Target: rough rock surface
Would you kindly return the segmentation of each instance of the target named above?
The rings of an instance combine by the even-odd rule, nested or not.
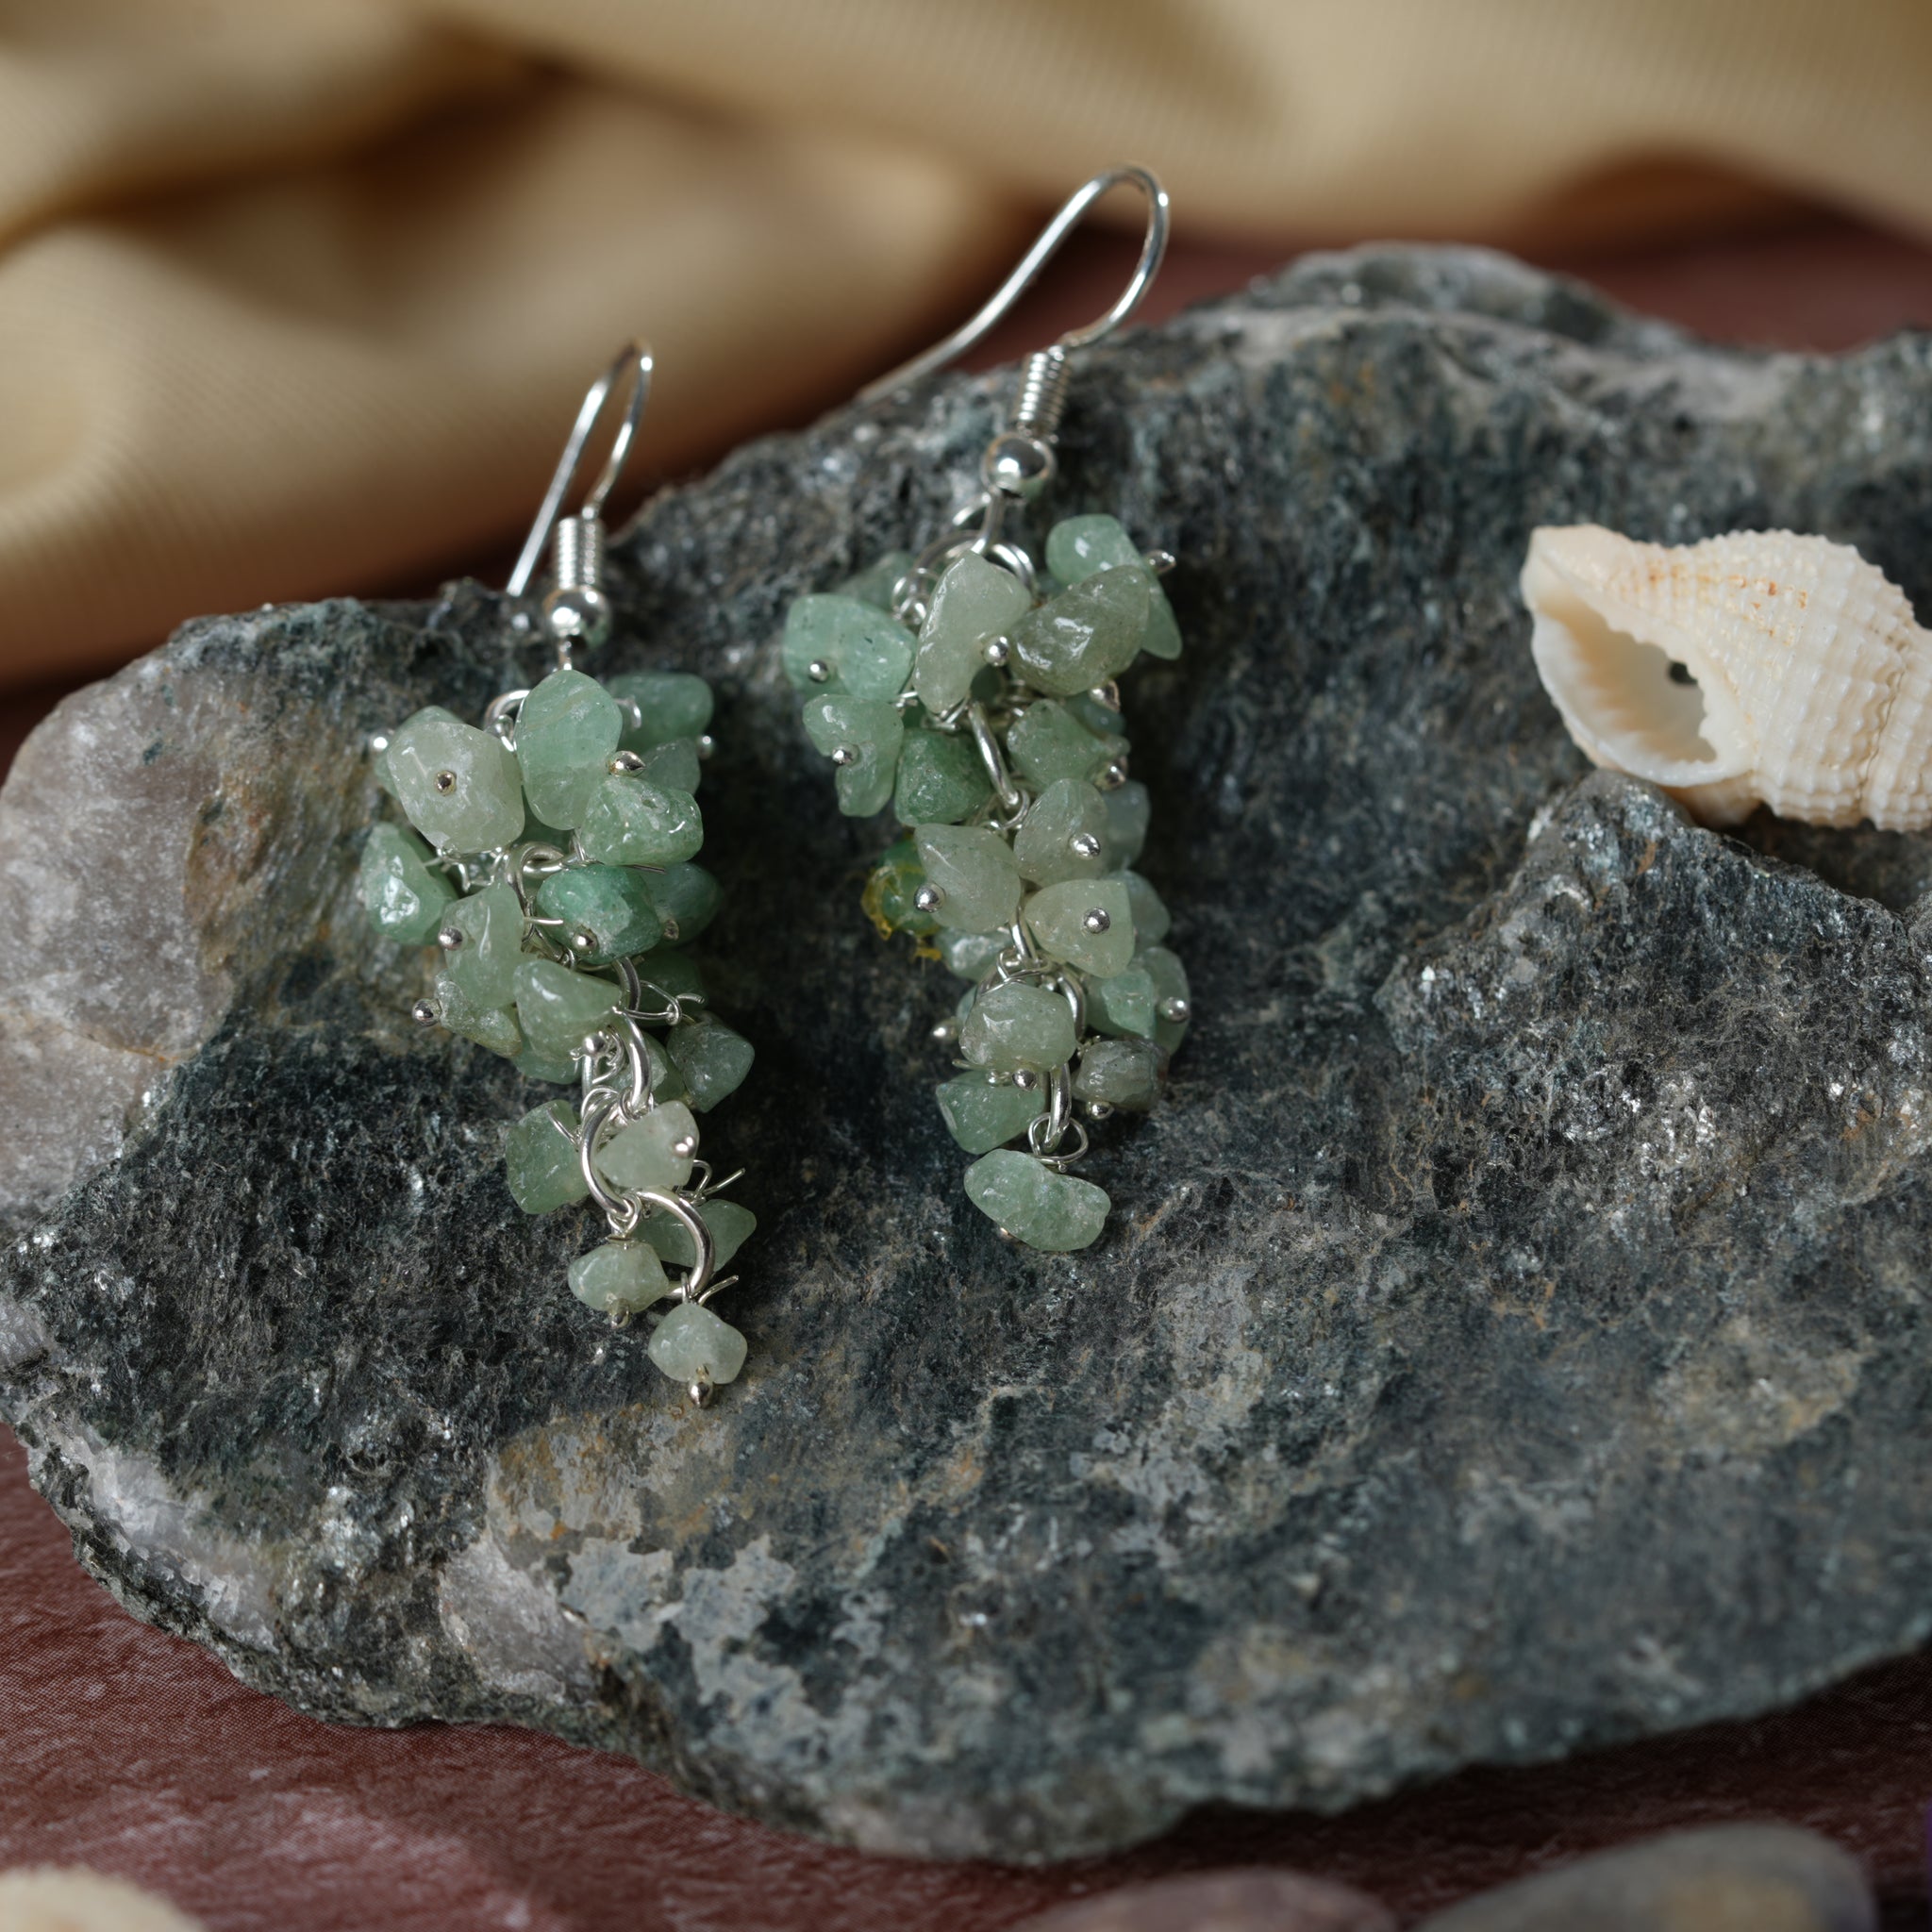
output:
[[[422,701],[476,709],[525,650],[503,600],[461,587],[434,608],[326,605],[202,622],[42,728],[0,799],[0,1089],[10,1128],[0,1181],[16,1235],[0,1278],[0,1400],[85,1560],[122,1600],[307,1709],[345,1720],[507,1719],[634,1752],[698,1793],[782,1824],[908,1852],[1040,1859],[1133,1840],[1204,1800],[1332,1807],[1472,1759],[1523,1758],[1775,1704],[1924,1637],[1932,1622],[1925,1311],[1932,1106],[1927,841],[1755,824],[1742,841],[1697,830],[1643,787],[1584,774],[1534,676],[1513,582],[1530,525],[1591,518],[1659,540],[1779,524],[1854,541],[1932,613],[1932,350],[1913,337],[1837,362],[1715,352],[1493,257],[1391,250],[1323,259],[1091,356],[1073,401],[1053,510],[1108,509],[1183,560],[1169,583],[1190,649],[1129,680],[1137,769],[1157,801],[1145,870],[1172,904],[1200,1016],[1158,1115],[1107,1130],[1091,1170],[1118,1206],[1102,1243],[1068,1258],[1016,1251],[969,1205],[929,1093],[951,982],[874,938],[856,902],[879,831],[838,820],[774,663],[784,605],[937,524],[968,483],[1003,387],[959,379],[745,450],[705,483],[657,501],[617,552],[623,626],[607,666],[690,665],[723,684],[707,848],[732,894],[708,947],[722,1008],[758,1044],[754,1078],[707,1126],[763,1221],[730,1295],[755,1355],[717,1409],[700,1415],[561,1285],[585,1224],[519,1216],[500,1181],[500,1136],[530,1098],[507,1064],[408,1026],[417,966],[371,944],[351,897],[356,843],[376,800],[357,747]]]

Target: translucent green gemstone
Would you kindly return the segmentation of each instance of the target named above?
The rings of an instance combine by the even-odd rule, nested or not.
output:
[[[1002,836],[988,829],[936,824],[918,827],[915,837],[919,857],[929,882],[941,894],[935,912],[941,927],[980,933],[1011,924],[1017,911],[1023,883],[1009,846]]]
[[[662,995],[674,997],[705,996],[705,987],[700,965],[685,952],[672,949],[667,933],[666,942],[637,958],[634,963],[647,991],[655,987]]]
[[[691,1111],[683,1102],[668,1102],[653,1108],[639,1120],[615,1131],[594,1156],[597,1170],[612,1186],[625,1190],[672,1190],[682,1188],[690,1178],[700,1136]]]
[[[621,991],[610,980],[579,973],[555,960],[526,956],[516,968],[517,1014],[529,1050],[541,1063],[568,1063],[583,1037],[598,1031],[621,1003]]]
[[[979,992],[958,1032],[961,1056],[973,1066],[994,1072],[1014,1072],[1024,1068],[1047,1071],[1072,1058],[1076,1042],[1073,1014],[1067,1001],[1058,994],[1025,981],[1009,981]]]
[[[1145,784],[1129,780],[1102,794],[1108,817],[1105,838],[1107,869],[1112,872],[1134,866],[1143,849],[1151,814],[1151,803]]]
[[[1091,692],[1076,692],[1060,700],[1072,715],[1097,738],[1117,741],[1116,756],[1124,757],[1128,747],[1121,712],[1118,708],[1104,701]]]
[[[1125,749],[1125,741],[1118,737],[1096,738],[1063,704],[1049,700],[1030,704],[1008,730],[1006,748],[1014,769],[1037,791],[1063,777],[1088,781],[1097,779]]]
[[[575,1083],[579,1078],[579,1068],[572,1061],[546,1058],[534,1053],[527,1045],[516,1058],[514,1063],[519,1074],[527,1079],[555,1084]]]
[[[936,1090],[939,1106],[946,1125],[958,1144],[969,1154],[980,1155],[1013,1139],[1045,1109],[1044,1088],[1025,1091],[1008,1082],[992,1082],[982,1073],[965,1073],[940,1085]]]
[[[707,1112],[741,1085],[754,1062],[754,1049],[749,1041],[723,1022],[710,1018],[672,1028],[666,1036],[666,1048],[689,1089],[692,1106]]]
[[[1000,1226],[1029,1246],[1046,1252],[1068,1252],[1089,1247],[1101,1232],[1111,1203],[1104,1191],[1091,1183],[1054,1172],[1030,1154],[1004,1148],[985,1155],[966,1171],[965,1185],[970,1200]]]
[[[841,810],[847,815],[864,817],[882,809],[891,797],[904,729],[899,708],[891,702],[844,695],[830,695],[810,699],[804,708],[804,724],[813,744],[822,754],[841,760],[836,777]]]
[[[584,852],[592,859],[610,865],[669,865],[690,861],[703,845],[703,827],[700,810],[690,791],[668,788],[634,774],[606,774],[590,789],[576,829]]]
[[[1133,960],[1136,942],[1130,898],[1126,887],[1117,878],[1068,881],[1041,888],[1026,900],[1022,914],[1036,942],[1048,956],[1103,979],[1125,971]]]
[[[835,587],[836,594],[855,599],[881,609],[890,609],[894,588],[915,560],[910,551],[895,550],[887,553],[872,565]]]
[[[1123,1109],[1143,1111],[1153,1107],[1158,1096],[1159,1052],[1152,1041],[1144,1039],[1093,1041],[1082,1051],[1071,1088],[1076,1099],[1105,1103]]]
[[[448,951],[442,971],[471,1005],[487,1008],[507,1008],[515,1003],[514,973],[523,957],[524,915],[515,891],[507,885],[494,885],[452,902],[446,908],[440,925],[462,934],[461,943]]]
[[[396,797],[395,782],[390,767],[390,752],[387,744],[383,750],[375,754],[372,760],[373,774],[379,789],[391,797]],[[397,731],[388,734],[391,742],[403,730],[419,724],[432,721],[453,723],[460,722],[454,713],[440,706],[430,706],[414,712]]]
[[[558,1099],[531,1110],[510,1128],[506,1142],[505,1166],[507,1184],[518,1206],[529,1214],[541,1214],[585,1198],[588,1191],[575,1138],[578,1117],[569,1101]]]
[[[1169,1019],[1163,1009],[1170,1001],[1190,1003],[1191,995],[1186,971],[1180,959],[1171,951],[1159,945],[1149,945],[1142,950],[1139,961],[1151,975],[1155,997],[1155,1041],[1164,1053],[1173,1054],[1182,1042],[1191,1024],[1191,1018]]]
[[[408,723],[391,742],[388,757],[398,801],[412,823],[438,850],[466,853],[490,851],[508,844],[520,835],[525,816],[517,760],[497,737],[455,721],[431,718]]]
[[[985,933],[943,932],[936,942],[947,969],[958,977],[976,983],[991,967],[1001,952],[1010,943],[1010,935],[1004,930]]]
[[[1152,578],[1142,570],[1117,568],[1101,572],[1027,613],[1009,631],[1013,650],[1008,669],[1037,690],[1062,696],[1086,691],[1113,677],[1134,660],[1147,625]]]
[[[642,761],[637,775],[647,782],[673,791],[694,794],[702,779],[702,763],[696,740],[685,738],[674,740],[650,747],[640,754]]]
[[[1145,567],[1143,556],[1116,519],[1102,514],[1065,519],[1050,531],[1045,551],[1049,572],[1064,585],[1084,581],[1097,571],[1113,566]],[[1181,637],[1167,598],[1155,578],[1146,634],[1141,647],[1155,657],[1171,659],[1180,656]]]
[[[1043,885],[1070,879],[1098,877],[1104,869],[1107,815],[1102,794],[1091,785],[1076,779],[1060,779],[1046,787],[1027,810],[1012,841],[1015,860],[1024,878]]]
[[[916,894],[927,882],[915,841],[908,837],[891,845],[869,875],[861,902],[864,910],[885,936],[902,930],[921,937],[938,929],[937,915],[920,909],[915,903]]]
[[[913,661],[915,641],[911,633],[885,610],[853,597],[834,594],[812,594],[795,598],[789,611],[780,653],[785,672],[796,690],[844,694],[867,700],[891,700],[903,691]]]
[[[681,1302],[662,1319],[647,1346],[653,1363],[673,1381],[684,1386],[703,1380],[721,1386],[735,1379],[742,1367],[748,1348],[742,1335],[698,1302]]]
[[[522,1050],[523,1042],[514,1014],[507,1004],[499,1008],[483,1006],[472,998],[447,969],[434,975],[431,993],[442,1025],[455,1034],[473,1041],[507,1058],[514,1058]]]
[[[706,731],[713,713],[713,693],[704,678],[686,673],[647,672],[616,675],[607,680],[605,688],[619,703],[623,714],[620,747],[642,754],[654,746],[679,740],[693,740]]]
[[[536,895],[535,908],[540,916],[563,922],[555,935],[583,965],[595,968],[652,948],[661,937],[661,926],[642,876],[626,867],[600,864],[572,866],[544,879]]]
[[[713,1235],[714,1265],[722,1270],[757,1227],[756,1216],[741,1206],[726,1199],[708,1199],[699,1204],[696,1211]],[[694,1265],[695,1257],[690,1235],[679,1221],[667,1214],[654,1211],[641,1224],[639,1234],[651,1244],[665,1263],[689,1268]]]
[[[1137,872],[1127,869],[1114,874],[1127,889],[1137,942],[1143,946],[1158,942],[1166,937],[1172,926],[1172,916],[1151,884]]]
[[[894,801],[895,815],[906,824],[956,824],[975,813],[991,795],[991,784],[976,745],[968,733],[917,729],[907,732],[899,758]]]
[[[572,1261],[567,1272],[572,1291],[591,1307],[605,1312],[623,1311],[637,1312],[671,1292],[671,1286],[657,1250],[643,1241],[608,1242]]]
[[[717,879],[701,866],[688,862],[668,864],[662,873],[647,874],[644,882],[663,926],[666,943],[686,944],[696,938],[710,923],[722,904],[723,892]]]
[[[524,824],[516,841],[516,845],[536,844],[547,846],[567,853],[571,845],[571,829],[549,825],[529,809],[526,798]]]
[[[985,645],[991,638],[1009,632],[1032,607],[1032,596],[1014,575],[971,552],[957,558],[939,578],[919,640],[912,686],[925,708],[936,715],[952,709],[966,698],[975,675],[986,667]]]
[[[379,822],[370,828],[360,861],[359,881],[364,903],[376,933],[408,946],[429,943],[441,927],[443,911],[457,894],[447,876],[428,866],[429,850],[420,839],[392,823]]]
[[[1097,1031],[1113,1036],[1133,1036],[1151,1039],[1156,1025],[1154,979],[1142,961],[1135,961],[1126,971],[1107,979],[1089,979],[1086,983],[1088,1020]]]
[[[608,775],[608,761],[616,750],[625,717],[616,699],[594,679],[575,670],[558,670],[542,679],[524,701],[515,724],[516,757],[531,809],[547,824],[567,828],[579,825],[593,794]]]
[[[650,1091],[659,1101],[688,1101],[689,1095],[683,1076],[658,1038],[645,1032],[642,1037],[647,1067],[647,1076]]]

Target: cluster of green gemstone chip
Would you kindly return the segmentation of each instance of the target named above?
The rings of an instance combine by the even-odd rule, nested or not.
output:
[[[435,706],[417,712],[375,748],[375,777],[408,822],[375,824],[361,854],[362,896],[376,933],[402,945],[441,948],[430,991],[415,1015],[508,1058],[531,1080],[579,1085],[582,1100],[550,1099],[509,1128],[505,1154],[508,1190],[525,1211],[541,1215],[596,1195],[613,1238],[570,1266],[575,1296],[620,1323],[668,1301],[647,1346],[652,1359],[669,1377],[700,1392],[737,1376],[746,1341],[698,1298],[699,1248],[688,1214],[708,1234],[709,1270],[723,1267],[757,1224],[748,1210],[720,1197],[698,1150],[698,1120],[738,1088],[752,1065],[752,1045],[707,1010],[701,972],[688,951],[719,908],[719,883],[695,861],[704,835],[696,796],[713,697],[703,678],[673,672],[619,675],[605,682],[562,667],[527,691],[497,701],[479,728]]]
[[[934,574],[896,552],[830,593],[802,596],[791,604],[780,649],[787,676],[807,696],[802,721],[813,745],[833,761],[841,810],[864,817],[891,808],[905,829],[867,881],[864,907],[882,931],[910,933],[971,988],[937,1035],[957,1045],[961,1070],[937,1089],[943,1123],[974,1161],[964,1174],[967,1195],[1007,1232],[1035,1249],[1064,1253],[1097,1239],[1111,1203],[1104,1190],[1065,1171],[1087,1144],[1073,1104],[1092,1119],[1150,1108],[1190,1022],[1188,976],[1165,941],[1172,922],[1154,888],[1135,870],[1150,820],[1147,789],[1130,778],[1115,681],[1139,657],[1177,658],[1181,638],[1157,572],[1114,517],[1089,514],[1058,523],[1047,537],[1043,577],[1008,544],[1018,571],[965,547]]]

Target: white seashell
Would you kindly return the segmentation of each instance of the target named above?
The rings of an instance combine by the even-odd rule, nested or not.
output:
[[[1596,525],[1536,529],[1520,582],[1534,621],[1532,649],[1541,677],[1578,745],[1595,763],[1657,783],[1707,824],[1738,824],[1761,802],[1782,817],[1848,826],[1866,817],[1882,829],[1923,830],[1932,820],[1932,635],[1918,625],[1904,593],[1849,545],[1784,531],[1733,533],[1676,548],[1634,541]]]

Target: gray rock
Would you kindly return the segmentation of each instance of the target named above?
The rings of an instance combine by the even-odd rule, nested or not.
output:
[[[1159,1113],[1108,1125],[1091,1169],[1118,1208],[1096,1249],[1051,1259],[1009,1248],[968,1203],[929,1093],[953,983],[876,941],[856,902],[880,831],[838,819],[771,649],[787,600],[937,525],[971,477],[1002,387],[958,379],[744,450],[701,485],[658,499],[615,553],[622,625],[608,665],[691,664],[723,684],[707,848],[733,894],[708,944],[721,1007],[759,1046],[754,1078],[706,1127],[762,1218],[732,1304],[755,1348],[745,1377],[702,1415],[562,1289],[584,1222],[521,1218],[499,1179],[501,1133],[532,1097],[506,1065],[408,1026],[418,967],[366,940],[351,874],[375,797],[357,748],[428,699],[473,711],[531,659],[503,600],[461,586],[433,608],[332,604],[202,622],[44,726],[5,791],[0,1082],[12,1135],[0,1175],[16,1235],[0,1278],[0,1401],[86,1563],[137,1613],[210,1644],[242,1676],[329,1718],[510,1720],[635,1753],[698,1794],[783,1824],[912,1853],[1044,1859],[1129,1842],[1205,1801],[1332,1807],[1472,1760],[1524,1759],[1782,1703],[1927,1634],[1932,1448],[1922,1424],[1932,1110],[1926,841],[1757,824],[1742,841],[1700,831],[1639,785],[1584,774],[1533,675],[1513,580],[1531,525],[1590,518],[1665,540],[1779,523],[1856,541],[1927,608],[1932,587],[1932,355],[1913,337],[1835,362],[1715,352],[1494,257],[1394,250],[1324,259],[1093,356],[1074,396],[1055,509],[1108,508],[1184,560],[1169,582],[1190,652],[1129,679],[1128,717],[1158,811],[1143,869],[1171,905],[1201,1015]]]

